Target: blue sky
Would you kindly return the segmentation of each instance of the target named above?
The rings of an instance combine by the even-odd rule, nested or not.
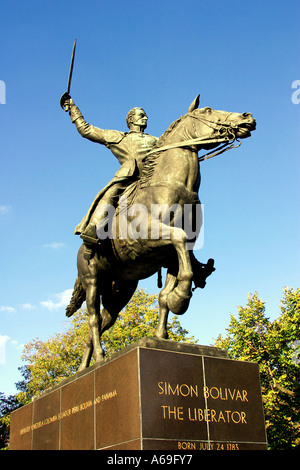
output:
[[[170,123],[186,112],[190,103],[197,94],[201,94],[200,106],[237,112],[251,112],[257,121],[257,130],[238,149],[202,163],[200,197],[205,208],[204,247],[195,254],[201,262],[214,257],[217,271],[209,278],[205,289],[195,291],[189,310],[181,319],[181,324],[203,344],[210,344],[228,325],[230,313],[236,314],[236,305],[246,305],[248,293],[256,291],[266,303],[267,314],[272,320],[279,315],[279,305],[284,285],[299,287],[299,116],[300,104],[295,104],[300,96],[291,84],[300,79],[299,60],[299,0],[250,2],[189,0],[109,1],[2,1],[0,8],[0,84],[0,136],[1,179],[0,200],[0,392],[15,393],[14,383],[20,379],[18,368],[23,345],[38,337],[44,340],[64,330],[67,325],[64,310],[76,277],[76,256],[81,240],[73,234],[74,228],[84,215],[95,195],[111,178],[119,167],[117,161],[108,150],[81,138],[70,121],[69,116],[60,109],[59,100],[66,87],[73,40],[77,37],[77,47],[71,94],[88,122],[103,128],[126,130],[125,114],[134,106],[143,106],[149,117],[147,133],[160,136]],[[158,292],[154,277],[139,284],[150,293]]]

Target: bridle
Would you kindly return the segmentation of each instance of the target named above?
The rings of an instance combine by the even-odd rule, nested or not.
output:
[[[187,148],[194,152],[199,152],[194,147],[200,144],[202,145],[216,143],[214,142],[219,142],[220,144],[217,148],[205,154],[198,157],[199,162],[212,158],[234,148],[238,148],[242,143],[236,138],[235,131],[238,130],[238,126],[234,126],[230,123],[226,123],[226,121],[232,113],[229,113],[224,122],[221,123],[197,116],[192,113],[187,113],[184,117],[190,117],[198,120],[221,135],[221,137],[198,137],[195,125],[193,119],[192,122],[193,130],[196,137],[192,139],[181,142],[159,147],[150,151],[146,156],[175,148]],[[236,140],[239,145],[233,145]]]
[[[238,130],[238,126],[234,126],[230,123],[226,123],[227,119],[234,113],[228,113],[228,114],[224,122],[212,121],[206,118],[194,115],[193,113],[187,113],[186,117],[187,116],[191,117],[198,120],[204,124],[215,131],[217,131],[219,126],[221,128],[218,133],[224,133],[220,131],[225,131],[228,135],[229,140],[235,139],[235,131]],[[197,136],[197,132],[194,125],[194,122],[192,121],[193,128],[195,133]]]
[[[206,118],[197,116],[192,113],[188,113],[187,116],[191,117],[198,120],[208,127],[222,136],[221,138],[215,138],[211,137],[207,143],[211,143],[220,140],[223,142],[226,138],[226,142],[222,144],[215,149],[205,154],[198,157],[199,162],[212,158],[234,148],[238,148],[242,143],[236,138],[236,131],[238,130],[238,126],[234,126],[230,123],[225,123],[232,113],[228,113],[228,114],[224,122],[212,121]],[[192,119],[192,125],[195,134],[198,140],[197,131]],[[238,141],[238,145],[234,145],[234,141]],[[206,141],[202,140],[202,144],[206,143]]]

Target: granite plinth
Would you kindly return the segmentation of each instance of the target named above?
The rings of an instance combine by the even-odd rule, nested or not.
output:
[[[253,363],[228,360],[224,351],[218,348],[147,338],[143,339],[115,354],[99,366],[93,366],[43,393],[31,403],[13,412],[11,418],[10,449],[15,450],[19,449],[88,450],[96,449],[119,450],[254,450],[267,448],[258,366]]]

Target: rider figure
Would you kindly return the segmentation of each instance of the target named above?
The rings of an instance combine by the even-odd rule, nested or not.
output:
[[[68,108],[71,119],[81,136],[94,142],[107,146],[118,160],[121,166],[111,181],[98,193],[85,216],[75,229],[75,234],[79,234],[84,241],[85,251],[85,257],[90,260],[95,244],[100,244],[97,234],[108,222],[107,216],[104,216],[105,211],[100,209],[106,205],[111,205],[115,207],[119,197],[129,184],[136,179],[142,167],[143,159],[146,155],[153,147],[158,139],[144,132],[147,126],[148,117],[142,108],[132,108],[127,115],[126,121],[129,129],[127,133],[114,130],[104,130],[89,124],[86,122],[79,109],[75,104],[69,94],[64,104]]]

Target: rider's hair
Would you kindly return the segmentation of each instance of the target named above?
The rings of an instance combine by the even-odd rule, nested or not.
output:
[[[132,121],[132,117],[135,113],[136,110],[141,110],[145,112],[143,108],[137,107],[135,107],[131,109],[128,113],[126,119],[127,127],[130,128],[130,125]]]

